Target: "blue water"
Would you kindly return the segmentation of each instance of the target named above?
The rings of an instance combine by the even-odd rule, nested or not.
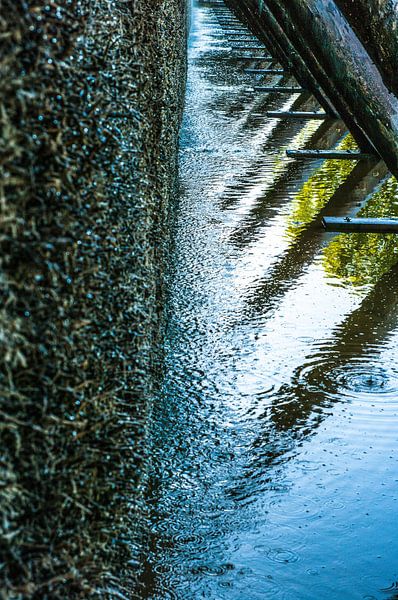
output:
[[[312,225],[308,213],[316,213],[333,186],[332,177],[345,179],[354,165],[346,166],[346,173],[334,174],[340,167],[312,161],[303,164],[285,157],[286,147],[303,147],[317,133],[321,123],[280,122],[266,117],[265,110],[290,108],[298,96],[262,95],[251,90],[259,76],[244,73],[247,64],[237,58],[230,26],[220,24],[222,9],[195,2],[189,50],[189,76],[180,154],[180,192],[175,211],[172,263],[169,274],[165,376],[151,425],[152,461],[148,502],[151,533],[142,597],[156,599],[239,599],[328,600],[391,599],[398,596],[398,368],[397,269],[391,268],[362,280],[357,272],[362,241],[348,246]],[[279,78],[270,76],[267,85]]]

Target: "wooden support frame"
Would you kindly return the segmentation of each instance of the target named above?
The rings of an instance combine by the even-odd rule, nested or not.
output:
[[[264,3],[283,27],[295,49],[301,56],[337,107],[341,116],[364,152],[376,151],[384,160],[393,174],[398,175],[398,99],[391,94],[383,82],[380,73],[336,3],[330,0],[264,0]],[[256,0],[246,0],[251,3]]]
[[[268,8],[263,4],[263,8],[259,12],[259,7],[258,0],[225,0],[226,5],[230,7],[233,11],[259,39],[264,41],[268,46],[272,48],[281,66],[287,71],[292,72],[299,85],[309,90],[315,97],[325,111],[331,116],[338,117],[338,112],[307,66],[302,58],[296,51],[284,30]]]

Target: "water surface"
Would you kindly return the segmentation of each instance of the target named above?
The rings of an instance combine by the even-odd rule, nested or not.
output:
[[[325,125],[268,119],[264,111],[292,107],[299,97],[257,93],[250,88],[262,77],[245,73],[246,62],[236,59],[238,41],[228,32],[238,27],[222,25],[222,9],[201,3],[194,6],[189,56],[189,77],[180,153],[180,189],[173,232],[174,248],[170,271],[165,376],[151,426],[153,460],[149,498],[151,529],[150,550],[146,558],[144,598],[177,598],[316,600],[391,599],[398,590],[398,450],[398,343],[396,243],[394,236],[356,235],[335,237],[322,233],[316,218],[330,201],[347,201],[339,186],[356,183],[354,199],[367,197],[366,182],[376,188],[365,209],[372,216],[397,213],[398,188],[395,180],[384,181],[380,173],[349,161],[296,161],[286,158],[285,148],[300,148],[325,139]],[[326,135],[339,147],[355,147],[343,128],[333,127]],[[269,76],[266,83],[278,82],[278,76]],[[369,177],[363,184],[361,167]],[[352,208],[341,206],[339,214]]]

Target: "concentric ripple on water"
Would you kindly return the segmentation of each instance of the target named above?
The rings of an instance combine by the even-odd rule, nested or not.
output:
[[[142,599],[196,600],[202,597],[217,600],[393,600],[398,579],[398,301],[398,271],[391,256],[383,256],[383,242],[361,237],[338,238],[333,245],[314,220],[355,166],[334,161],[296,161],[286,157],[286,149],[353,143],[340,124],[269,119],[266,110],[287,110],[298,105],[297,97],[254,93],[253,84],[279,85],[279,76],[253,76],[243,71],[249,61],[240,61],[222,17],[220,3],[194,0],[186,106],[181,138],[179,195],[173,210],[172,252],[168,277],[167,326],[159,396],[150,419],[146,507],[148,519],[147,544],[143,558]],[[383,193],[373,207],[377,214],[393,214],[395,201],[388,207],[388,193]],[[305,108],[319,109],[311,98]],[[365,283],[357,270],[366,267]],[[389,253],[393,242],[384,245]]]

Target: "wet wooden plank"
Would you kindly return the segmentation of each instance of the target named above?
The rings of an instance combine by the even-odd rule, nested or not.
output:
[[[292,158],[315,159],[332,159],[353,160],[357,160],[374,158],[374,154],[365,153],[353,150],[328,150],[308,149],[288,150],[286,152],[287,156]]]
[[[325,120],[329,116],[322,112],[302,111],[267,111],[266,115],[271,118],[288,118],[307,119]]]
[[[253,90],[261,92],[267,92],[271,93],[275,92],[282,93],[301,93],[305,91],[307,91],[302,88],[300,88],[296,86],[254,86]]]
[[[378,218],[362,218],[340,217],[325,217],[322,220],[322,224],[326,231],[349,233],[357,232],[376,233],[398,233],[398,219]]]

